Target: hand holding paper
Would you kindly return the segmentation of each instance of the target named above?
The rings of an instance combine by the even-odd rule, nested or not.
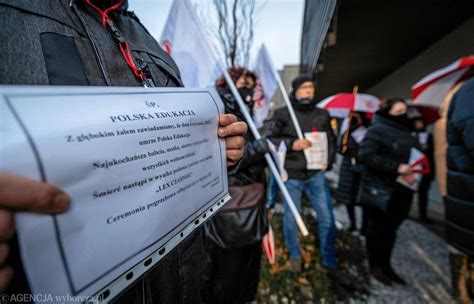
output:
[[[0,239],[5,241],[12,237],[15,229],[14,227],[13,212],[18,211],[26,211],[40,213],[49,213],[53,214],[65,212],[68,207],[70,202],[69,197],[62,191],[56,187],[48,184],[35,181],[22,177],[5,173],[0,173]],[[0,269],[0,293],[5,291],[13,275],[13,270],[10,266],[5,266]],[[8,256],[9,250],[7,243],[0,243],[0,264],[4,263]]]
[[[151,268],[223,205],[228,199],[226,162],[233,163],[239,159],[242,151],[241,134],[245,133],[246,124],[238,123],[233,115],[219,118],[223,112],[223,106],[215,92],[206,89],[156,88],[128,88],[0,87],[0,133],[1,147],[0,170],[59,186],[71,197],[71,205],[66,213],[50,215],[19,213],[15,216],[21,253],[27,276],[34,293],[90,297],[104,294],[107,302]],[[64,195],[57,189],[38,182],[34,184],[47,187],[45,201],[64,203]],[[56,213],[63,209],[40,209]]]
[[[420,151],[414,148],[412,148],[410,152],[409,165],[401,164],[398,170],[401,175],[397,179],[396,181],[414,191],[417,191],[422,178],[424,174],[430,173],[430,167],[429,162],[426,156]]]
[[[295,151],[302,151],[302,150],[310,148],[312,146],[312,142],[310,140],[306,139],[297,139],[293,142],[292,149]]]
[[[226,146],[226,150],[227,166],[231,166],[236,164],[242,157],[244,152],[244,136],[247,132],[247,123],[240,121],[238,121],[236,116],[232,114],[225,114],[220,116],[219,121],[219,127],[218,134],[220,137],[225,139]]]

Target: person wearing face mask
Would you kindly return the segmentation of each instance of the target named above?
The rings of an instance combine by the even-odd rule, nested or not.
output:
[[[301,210],[301,199],[304,192],[317,213],[321,255],[323,260],[323,265],[326,269],[329,277],[334,278],[338,277],[335,243],[336,235],[336,230],[332,204],[325,177],[324,170],[308,170],[303,150],[311,147],[311,142],[306,139],[299,139],[287,108],[286,107],[275,110],[272,121],[266,131],[266,135],[278,146],[283,141],[287,147],[287,153],[284,166],[288,174],[288,180],[284,183],[297,208]],[[325,110],[317,108],[314,100],[315,86],[310,76],[302,75],[292,81],[292,91],[289,96],[297,118],[303,133],[317,131],[326,133],[328,141],[328,157],[326,170],[330,170],[335,156],[336,146],[336,138],[331,127],[329,113]],[[285,243],[288,249],[291,269],[297,273],[302,270],[301,255],[298,237],[298,231],[295,220],[285,200],[284,205],[284,233]]]
[[[393,283],[405,284],[404,280],[393,270],[390,260],[394,244],[396,240],[396,232],[401,223],[408,217],[413,195],[413,191],[395,181],[399,175],[403,175],[406,180],[413,180],[412,169],[408,164],[411,148],[421,149],[416,137],[412,135],[412,122],[407,115],[407,106],[404,100],[400,98],[386,100],[375,115],[373,122],[359,148],[359,160],[364,166],[362,185],[359,202],[368,216],[368,225],[366,235],[366,243],[368,254],[370,272],[374,278],[384,284],[389,285]]]
[[[270,151],[266,139],[256,140],[250,131],[245,137],[245,152],[235,174],[229,176],[229,192],[232,198],[205,226],[205,238],[210,268],[208,273],[207,286],[203,293],[208,302],[219,303],[240,303],[253,301],[257,292],[260,270],[260,263],[262,255],[262,247],[261,242],[268,229],[267,210],[265,206],[266,188],[265,168],[266,164],[264,154]],[[249,112],[253,115],[254,102],[253,97],[256,80],[256,75],[252,72],[240,67],[233,67],[228,70],[229,74],[233,80],[238,91],[245,103]],[[224,104],[226,113],[236,115],[241,122],[246,120],[224,77],[220,77],[216,82],[216,88]]]

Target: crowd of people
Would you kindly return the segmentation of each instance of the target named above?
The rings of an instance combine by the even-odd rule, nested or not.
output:
[[[262,130],[263,137],[257,140],[247,129],[244,116],[224,77],[217,79],[215,86],[225,106],[225,114],[220,117],[218,135],[225,139],[228,171],[229,189],[232,199],[220,212],[195,231],[152,270],[115,299],[115,303],[198,303],[202,302],[239,303],[253,301],[257,293],[262,255],[262,240],[268,229],[268,213],[276,201],[275,181],[265,174],[265,154],[270,152],[269,141],[278,146],[282,141],[287,146],[285,169],[288,175],[285,185],[296,207],[301,210],[302,196],[306,196],[317,215],[317,229],[323,266],[330,280],[346,286],[351,284],[339,270],[336,248],[337,233],[332,198],[324,172],[330,171],[338,153],[343,156],[340,179],[335,198],[337,202],[346,205],[350,220],[350,231],[358,230],[355,205],[363,206],[361,234],[366,237],[367,252],[371,276],[384,284],[407,284],[390,264],[398,227],[408,216],[415,192],[397,182],[400,176],[411,182],[414,168],[409,163],[410,153],[414,147],[426,154],[430,160],[431,172],[423,177],[418,191],[419,215],[422,221],[427,222],[428,191],[436,171],[437,181],[446,206],[446,235],[453,261],[453,288],[456,297],[465,301],[473,298],[473,278],[466,278],[474,262],[474,118],[474,79],[468,80],[451,91],[440,109],[441,119],[436,122],[434,136],[420,137],[426,130],[422,117],[408,117],[409,107],[403,98],[386,99],[372,118],[362,112],[352,112],[348,130],[339,135],[328,112],[316,106],[314,81],[309,75],[301,75],[294,79],[289,97],[302,132],[323,132],[327,137],[327,165],[323,170],[308,169],[304,150],[312,146],[311,140],[299,138],[287,107],[277,109]],[[0,84],[136,86],[182,86],[179,69],[141,24],[134,14],[127,12],[126,0],[113,13],[113,20],[120,27],[119,37],[110,34],[111,27],[98,16],[97,11],[106,10],[113,1],[58,1],[54,3],[38,2],[33,6],[26,0],[0,2],[0,36],[5,43],[0,44]],[[21,269],[17,247],[8,242],[14,235],[13,215],[16,210],[51,214],[65,212],[69,204],[69,196],[55,186],[0,172],[0,269],[0,291],[26,293],[28,287]],[[283,233],[291,270],[297,273],[303,270],[297,224],[284,198]],[[228,71],[251,115],[254,106],[253,97],[257,77],[251,70],[234,66]],[[362,141],[358,142],[350,134],[362,126],[369,129]],[[125,38],[132,60],[126,60],[121,49]]]

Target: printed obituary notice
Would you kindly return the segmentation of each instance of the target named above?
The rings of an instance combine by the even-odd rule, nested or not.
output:
[[[318,132],[305,132],[304,135],[306,139],[310,141],[313,144],[310,148],[303,150],[305,157],[308,170],[324,170],[327,168],[328,156],[328,140],[326,132]]]
[[[217,136],[218,118],[223,112],[222,102],[214,91],[205,89],[135,88],[22,87],[0,86],[0,170],[57,185],[70,195],[72,202],[68,212],[56,216],[22,213],[17,215],[16,223],[23,261],[33,293],[76,297],[101,296],[104,301],[108,301],[148,270],[215,212],[228,200],[225,142]]]

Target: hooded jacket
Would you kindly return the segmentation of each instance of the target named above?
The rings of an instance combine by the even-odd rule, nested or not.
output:
[[[277,147],[283,140],[287,148],[287,153],[285,161],[285,168],[290,179],[298,179],[302,180],[310,177],[318,171],[306,169],[306,160],[303,151],[296,151],[292,150],[293,143],[298,137],[287,108],[283,107],[276,110],[265,132],[265,136],[268,137]],[[306,107],[294,106],[294,111],[303,133],[310,132],[314,129],[321,132],[326,132],[328,139],[328,166],[327,170],[330,170],[336,154],[336,138],[330,124],[330,117],[328,111],[312,106],[313,107],[304,106]],[[293,103],[295,101],[294,94],[291,92],[290,97]]]
[[[0,0],[0,79],[0,84],[57,85],[128,86],[141,86],[142,82],[136,77],[120,52],[117,42],[108,30],[104,28],[97,12],[81,1],[65,0]],[[143,278],[139,279],[121,296],[114,300],[115,303],[200,303],[200,283],[202,279],[204,250],[201,228],[199,229],[172,252]],[[139,21],[133,12],[127,11],[127,1],[124,1],[121,7],[109,15],[124,38],[128,41],[132,56],[137,64],[145,68],[150,79],[155,86],[182,86],[179,71],[172,59],[166,54]],[[93,3],[106,7],[113,1],[102,1],[98,0]],[[26,293],[25,289],[14,293]]]
[[[446,227],[446,234],[448,242],[453,246],[462,251],[470,255],[474,255],[474,79],[465,83],[454,96],[450,105],[447,118],[447,139],[449,144],[447,154],[447,194],[445,207]]]

